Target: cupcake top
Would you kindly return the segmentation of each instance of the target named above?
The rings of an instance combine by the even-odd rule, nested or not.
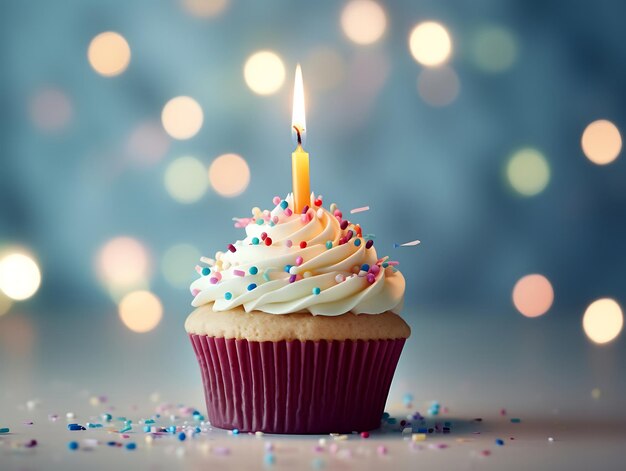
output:
[[[360,226],[345,219],[334,203],[326,210],[321,199],[311,195],[310,205],[304,208],[301,214],[293,214],[292,195],[284,199],[274,198],[274,209],[262,211],[253,207],[251,218],[235,219],[235,226],[245,228],[246,237],[227,246],[225,251],[216,252],[214,259],[202,258],[204,265],[195,267],[200,275],[191,285],[192,305],[196,307],[211,303],[213,311],[227,311],[241,306],[246,312],[259,311],[271,314],[286,314],[309,311],[313,315],[337,316],[349,312],[356,314],[378,314],[388,311],[397,313],[401,310],[405,286],[404,276],[396,269],[397,262],[389,261],[388,257],[378,258],[371,238],[363,234]]]

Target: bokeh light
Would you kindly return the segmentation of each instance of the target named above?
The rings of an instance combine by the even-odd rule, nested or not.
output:
[[[120,318],[126,327],[135,332],[140,333],[144,333],[152,330],[160,323],[163,313],[163,308],[160,299],[155,295],[148,291],[140,290],[142,291],[134,291],[124,296],[120,302],[118,310]]]
[[[95,71],[101,75],[109,77],[118,75],[125,71],[130,62],[131,56],[131,50],[125,38],[117,32],[108,31],[99,34],[92,39],[88,49],[88,59],[90,64]]]
[[[611,163],[618,157],[622,147],[622,141],[620,133],[617,127],[611,122],[607,120],[597,120],[587,126],[582,135],[581,144],[585,156],[592,162],[599,165],[605,165]]]
[[[452,51],[452,43],[450,35],[444,26],[436,22],[429,21],[418,24],[411,32],[409,38],[409,47],[412,55],[416,61],[425,66],[439,66],[448,60]]]
[[[41,281],[41,272],[35,260],[30,256],[24,253],[15,252],[3,255],[0,259],[0,290],[11,299],[19,301],[27,299],[33,296],[39,288]]]
[[[426,68],[419,72],[417,83],[418,92],[421,98],[428,104],[435,107],[442,107],[450,104],[457,98],[460,88],[460,84],[458,76],[452,68],[445,66],[435,68]]]
[[[547,160],[538,150],[530,148],[526,148],[520,150],[513,154],[508,163],[506,171],[508,180],[513,189],[523,196],[533,196],[542,192],[548,184],[550,179],[550,169]]]
[[[181,0],[181,3],[184,9],[190,14],[194,16],[207,18],[216,16],[223,12],[229,4],[229,0]]]
[[[352,41],[357,44],[364,45],[371,44],[381,39],[385,31],[387,22],[385,11],[379,4],[371,0],[351,0],[344,8],[341,15],[341,26],[346,36]]]
[[[163,127],[168,134],[175,139],[182,140],[188,139],[196,135],[202,126],[204,118],[203,111],[199,104],[192,98],[188,96],[179,96],[169,100],[163,108],[161,118]]]
[[[517,55],[517,42],[511,33],[507,30],[501,27],[495,26],[489,26],[480,29],[474,34],[470,44],[471,55],[476,66],[483,71],[491,73],[497,73],[502,72],[510,68],[515,62]]]
[[[219,195],[226,197],[233,197],[242,193],[248,186],[250,179],[250,171],[247,162],[240,156],[236,154],[225,154],[216,158],[211,164],[209,170],[209,179],[212,186]]]
[[[73,109],[71,101],[65,93],[59,89],[55,88],[43,88],[35,93],[31,100],[29,108],[30,116],[33,123],[38,129],[47,132],[55,132],[63,129],[70,123],[73,113]]]
[[[169,150],[171,141],[159,123],[155,121],[146,121],[135,127],[131,133],[126,144],[126,149],[131,161],[140,165],[145,166],[153,165],[161,160]]]
[[[594,342],[600,344],[608,343],[617,337],[620,333],[623,327],[623,313],[620,306],[615,300],[608,298],[603,298],[595,301],[589,305],[584,314],[583,319],[583,329],[588,338]]]
[[[114,291],[120,291],[124,289],[131,289],[145,284],[148,277],[150,265],[150,257],[148,251],[142,243],[132,237],[122,236],[110,240],[101,247],[98,253],[96,261],[96,268],[97,274],[103,283],[109,288]]]
[[[545,276],[538,274],[531,274],[523,277],[515,284],[512,295],[513,303],[517,310],[523,315],[531,318],[540,316],[546,313],[553,304],[554,294],[553,288],[550,282]]]
[[[178,202],[185,204],[193,203],[199,200],[206,192],[209,186],[209,182],[206,175],[206,167],[197,159],[190,156],[184,156],[176,159],[169,164],[165,171],[164,180],[165,187],[169,195]]]
[[[309,81],[311,87],[320,90],[328,90],[334,88],[344,80],[346,73],[346,66],[343,59],[338,52],[329,47],[319,47],[311,51],[304,62],[303,67],[307,72],[307,77],[312,77]]]
[[[269,95],[278,91],[282,86],[285,80],[285,67],[281,58],[274,52],[265,50],[257,52],[250,56],[247,60],[244,66],[244,79],[249,88],[255,93],[262,95]]]
[[[193,268],[199,261],[201,254],[195,247],[189,244],[179,244],[169,248],[163,255],[161,263],[161,270],[166,280],[172,285],[176,287],[181,287],[188,286],[197,275]]]
[[[1,291],[0,292],[0,316],[1,316],[9,312],[13,304],[13,301]]]

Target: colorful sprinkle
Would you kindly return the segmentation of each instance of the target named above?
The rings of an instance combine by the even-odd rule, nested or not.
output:
[[[364,431],[362,432],[361,432],[360,436],[364,439],[366,439],[370,437],[370,436],[369,432],[365,431]]]
[[[257,219],[256,222],[256,224],[260,226],[264,224],[264,220],[262,219]]]
[[[289,283],[294,283],[296,281],[297,277],[298,276],[294,274],[289,277]]]
[[[266,246],[270,246],[272,243],[272,239],[270,237],[266,237],[265,240],[265,244]]]
[[[285,264],[284,271],[287,273],[289,273],[291,268],[292,268],[292,265],[288,265],[290,264],[286,265]]]
[[[296,266],[300,266],[303,262],[303,258],[301,256],[297,256],[295,261],[296,265]]]
[[[234,268],[233,273],[236,276],[243,277],[245,276],[245,272],[241,270],[235,269]]]
[[[281,200],[282,199],[278,196],[274,196],[272,200],[273,204],[276,205],[276,206],[280,204]]]
[[[210,268],[206,267],[202,268],[202,275],[204,276],[208,276],[211,272]]]
[[[312,294],[315,295],[319,295],[321,291],[322,290],[318,287],[314,287],[312,290]]]
[[[286,200],[282,200],[279,205],[280,205],[280,206],[283,210],[288,208],[288,202]]]
[[[255,237],[253,237],[251,241],[253,245],[258,245],[260,241],[259,242],[259,238]]]
[[[521,423],[521,419],[519,418],[512,418],[510,419],[511,423]]]
[[[362,206],[364,207],[355,208],[351,210],[350,209],[350,214],[360,213],[361,212],[367,211],[371,208],[368,206]]]
[[[366,243],[365,247],[367,248],[365,249],[369,249],[373,246],[374,242],[372,239],[369,239]]]
[[[293,212],[290,208],[288,208],[284,210],[284,214],[288,217],[292,216]]]
[[[249,268],[249,273],[252,275],[256,275],[258,272],[258,268],[255,266],[253,266]]]
[[[496,439],[495,442],[496,445],[500,446],[504,446],[505,443],[504,440],[500,439]]]
[[[305,241],[301,241],[299,245],[301,249],[303,249],[307,247],[307,242]]]
[[[220,280],[216,277],[214,276],[209,279],[209,280],[211,284],[218,284],[216,283]]]
[[[320,198],[318,198],[314,200],[314,201],[315,206],[319,206],[318,207],[322,205],[322,199]]]
[[[236,249],[234,245],[232,244],[228,244],[227,249],[231,252],[233,253],[236,252]]]
[[[394,243],[394,248],[402,247],[406,247],[415,246],[419,245],[421,242],[420,240],[416,240],[412,241],[400,244],[396,243]]]
[[[185,433],[184,432],[180,432],[178,435],[178,440],[181,441],[185,441],[186,439],[187,438]]]
[[[257,286],[255,283],[252,283],[247,286],[247,290],[250,291],[254,290]]]
[[[79,446],[78,442],[74,441],[70,441],[67,446],[68,446],[68,449],[73,451],[78,449],[79,447]]]
[[[325,245],[327,249],[331,249],[333,246],[333,242],[329,240],[329,241],[326,242]]]
[[[301,213],[302,214],[306,214],[310,208],[308,205],[305,205]]]
[[[9,433],[10,431],[11,430],[7,427],[3,428],[0,428],[0,433],[5,434],[5,433]]]
[[[227,292],[224,294],[224,298],[227,300],[231,300],[233,295],[232,294],[231,292]]]
[[[286,247],[291,248],[293,244],[291,240],[286,240],[285,243]]]
[[[358,247],[359,246],[361,245],[361,239],[357,238],[354,241],[354,245]]]
[[[126,444],[126,449],[129,450],[135,450],[137,446],[136,445],[134,442],[129,442],[131,443]]]
[[[344,230],[348,227],[349,223],[349,221],[347,220],[345,220],[340,223],[340,227],[343,231]]]

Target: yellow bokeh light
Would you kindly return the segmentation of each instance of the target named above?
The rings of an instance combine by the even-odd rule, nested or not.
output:
[[[310,77],[308,82],[313,87],[320,90],[329,90],[339,85],[346,75],[344,61],[337,51],[328,47],[320,47],[313,50],[306,59],[303,67],[307,72],[307,77]]]
[[[441,107],[446,106],[453,102],[458,96],[460,88],[460,83],[456,72],[450,67],[443,66],[436,68],[428,68],[421,71],[418,76],[417,86],[420,97],[428,104],[435,107]]]
[[[156,163],[162,159],[170,148],[171,140],[157,121],[146,121],[138,125],[131,133],[126,144],[126,149],[131,160],[140,165],[151,165]]]
[[[421,23],[414,27],[409,37],[409,47],[412,55],[416,61],[425,66],[439,66],[448,60],[452,51],[452,43],[450,35],[444,26],[436,22],[429,21]]]
[[[543,155],[537,150],[530,148],[526,148],[518,151],[511,157],[508,163],[506,171],[508,180],[513,189],[523,196],[533,196],[542,192],[548,184],[550,179],[550,169],[547,161]]]
[[[229,0],[181,0],[181,4],[186,11],[192,15],[199,17],[203,17],[207,18],[216,16],[223,12],[229,4]]]
[[[607,120],[597,120],[587,126],[582,135],[581,144],[585,156],[592,162],[599,165],[605,165],[611,163],[618,157],[622,147],[622,139],[618,128],[611,122]]]
[[[66,127],[72,118],[73,110],[71,102],[67,95],[61,90],[54,88],[45,88],[38,91],[31,100],[29,109],[31,118],[35,126],[42,131],[51,132],[59,131]]]
[[[171,247],[164,253],[161,264],[161,270],[166,280],[172,285],[178,287],[188,286],[197,276],[194,267],[199,261],[201,254],[194,246],[187,244],[179,244]]]
[[[371,44],[381,39],[385,31],[387,22],[385,11],[379,4],[371,0],[351,0],[344,8],[341,15],[341,25],[344,32],[349,39],[357,44],[364,45]]]
[[[240,156],[236,154],[225,154],[216,158],[211,164],[209,170],[209,179],[213,188],[222,196],[229,197],[233,197],[242,193],[248,186],[250,179],[250,171],[247,162]]]
[[[517,310],[523,315],[530,318],[540,316],[544,314],[549,310],[553,303],[554,297],[554,292],[551,283],[545,276],[538,274],[532,274],[523,277],[515,284],[512,295],[513,303]]]
[[[1,291],[0,292],[0,316],[1,316],[9,312],[13,304],[12,300]]]
[[[160,322],[163,314],[163,310],[161,302],[158,297],[148,291],[134,291],[123,297],[119,304],[118,310],[120,318],[126,327],[135,332],[140,333],[144,333],[154,329]]]
[[[188,139],[196,135],[202,126],[204,118],[202,109],[198,103],[192,98],[188,96],[179,96],[169,100],[163,108],[161,117],[163,126],[166,132],[172,137],[179,140]]]
[[[603,298],[597,300],[590,304],[583,316],[583,328],[585,333],[589,339],[596,343],[601,344],[607,343],[615,339],[620,333],[623,327],[624,320],[621,308],[615,300],[608,298]]]
[[[103,283],[110,289],[117,292],[123,289],[129,289],[144,285],[147,279],[150,265],[150,258],[147,250],[142,243],[131,237],[122,236],[112,239],[102,246],[98,253],[96,261],[96,268],[97,274]]]
[[[27,299],[33,296],[39,288],[41,281],[41,272],[35,260],[29,255],[22,253],[11,253],[3,256],[0,260],[0,290],[9,298],[19,301]]]
[[[119,75],[128,67],[131,57],[131,50],[125,38],[116,32],[108,31],[99,34],[91,40],[88,50],[88,59],[90,64],[97,73],[109,77]]]
[[[517,54],[517,44],[515,39],[509,31],[503,28],[495,26],[489,26],[478,30],[470,43],[470,49],[475,63],[477,67],[486,72],[493,73],[503,72],[511,67],[515,61]]]
[[[166,169],[164,177],[165,188],[170,196],[177,201],[184,204],[189,204],[198,201],[206,192],[209,186],[209,182],[206,175],[206,168],[199,160],[193,157],[187,156],[178,158],[170,163]]]
[[[244,78],[249,88],[254,92],[260,95],[269,95],[278,91],[282,86],[285,80],[285,67],[281,58],[275,53],[271,51],[259,51],[248,58],[244,66]]]

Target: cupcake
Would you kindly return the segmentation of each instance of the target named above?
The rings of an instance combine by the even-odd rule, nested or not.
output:
[[[274,209],[262,211],[254,207],[251,218],[237,219],[236,226],[245,228],[246,238],[229,245],[212,259],[206,258],[196,268],[200,276],[190,285],[195,309],[187,318],[185,326],[200,366],[209,420],[214,427],[251,432],[307,434],[373,430],[379,427],[393,375],[405,341],[410,335],[409,327],[400,315],[406,281],[393,262],[377,256],[372,239],[363,235],[360,226],[345,219],[334,203],[324,209],[321,198],[311,197],[310,205],[294,215],[291,194],[284,201],[274,197]]]

